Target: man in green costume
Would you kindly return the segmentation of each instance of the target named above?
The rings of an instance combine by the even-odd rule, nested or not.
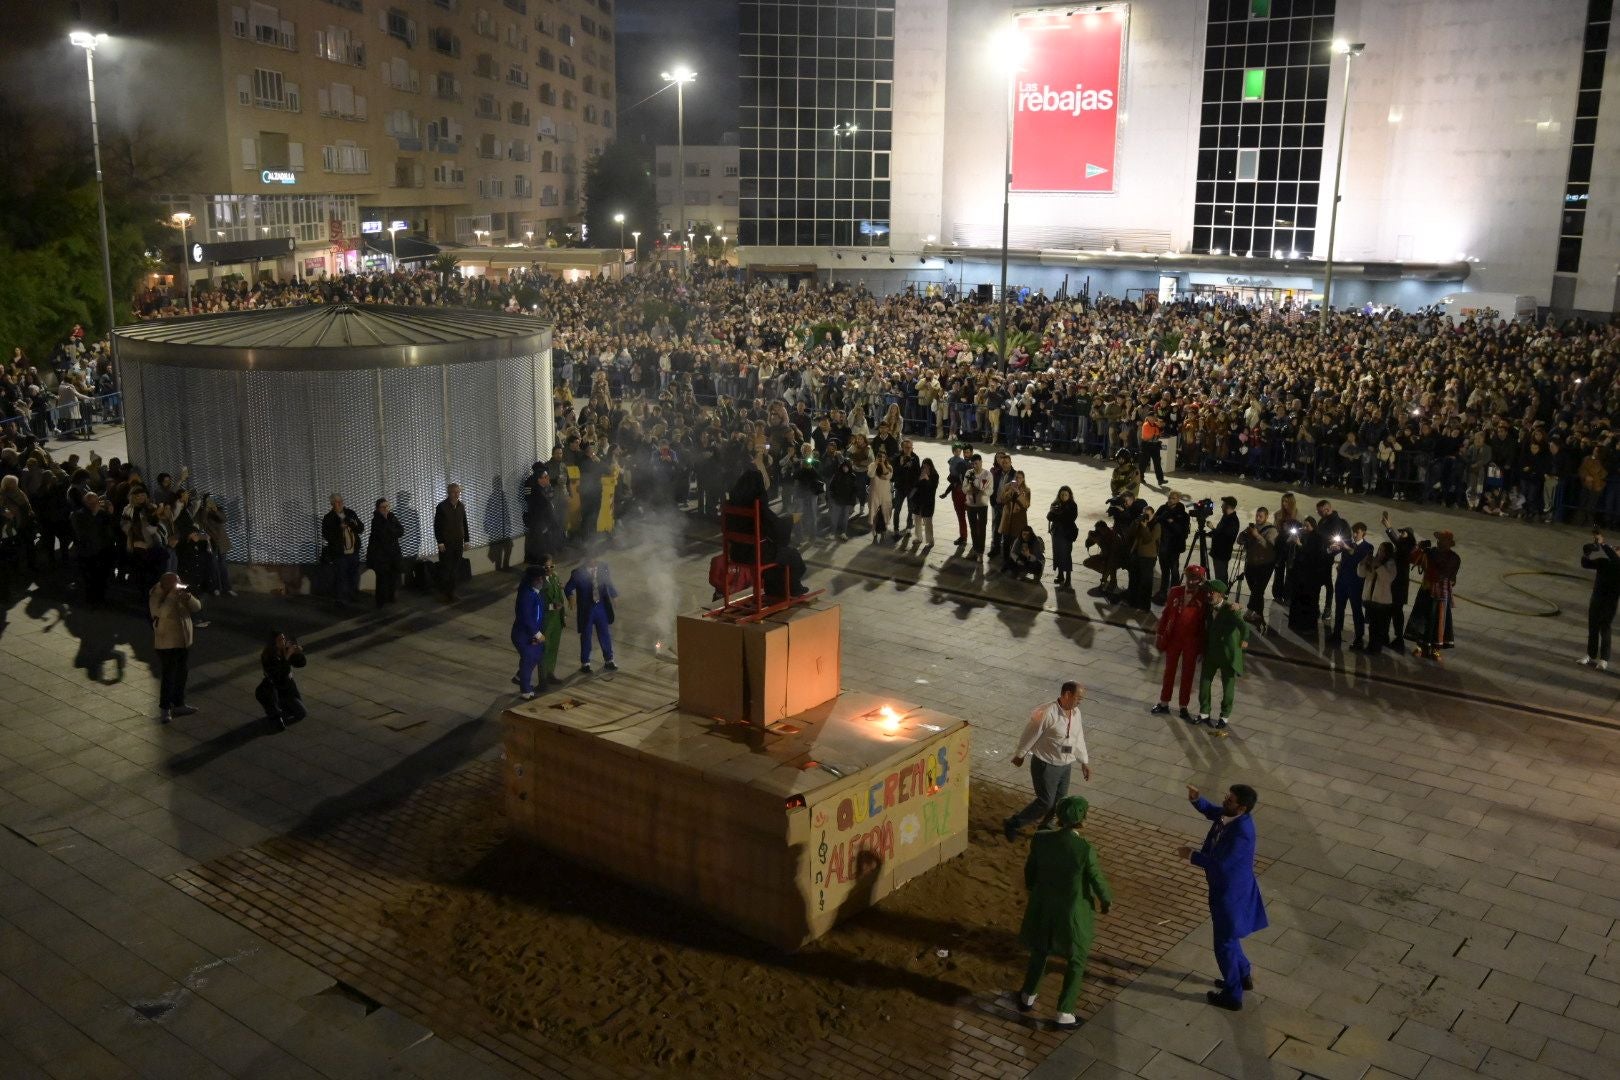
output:
[[[1200,677],[1199,714],[1194,722],[1207,724],[1217,730],[1226,728],[1234,706],[1237,680],[1244,672],[1243,656],[1248,644],[1249,627],[1242,607],[1225,599],[1229,588],[1223,581],[1209,582],[1207,589],[1213,596],[1206,629],[1204,658]],[[1219,718],[1211,719],[1213,678],[1218,671],[1222,679],[1222,702]]]
[[[1022,1013],[1033,1010],[1037,989],[1052,954],[1066,958],[1066,968],[1061,984],[1056,1021],[1061,1029],[1079,1026],[1074,1012],[1089,951],[1094,935],[1094,909],[1108,914],[1113,899],[1094,847],[1079,833],[1089,805],[1083,797],[1071,796],[1058,802],[1056,812],[1060,828],[1035,833],[1024,873],[1029,896],[1019,938],[1032,951],[1017,1005]]]
[[[545,684],[554,685],[561,681],[554,674],[561,649],[555,643],[560,643],[562,639],[560,635],[564,625],[565,599],[563,586],[555,570],[554,559],[545,555],[540,564],[544,577],[540,590],[544,613],[542,631],[548,644],[542,662],[542,670]]]

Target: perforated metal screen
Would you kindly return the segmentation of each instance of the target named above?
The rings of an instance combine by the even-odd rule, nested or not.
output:
[[[521,535],[520,483],[534,461],[548,451],[552,440],[550,350],[538,355],[443,365],[335,370],[247,370],[191,368],[136,361],[125,364],[126,401],[130,416],[130,456],[151,476],[189,466],[196,491],[213,493],[226,513],[233,561],[263,564],[307,564],[319,559],[321,520],[335,491],[369,524],[375,498],[389,497],[405,527],[404,547],[407,557],[433,555],[432,514],[449,481],[462,484],[474,546]]]

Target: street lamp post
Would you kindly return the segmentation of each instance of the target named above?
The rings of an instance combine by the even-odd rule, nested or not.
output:
[[[192,313],[192,294],[191,281],[189,272],[187,226],[193,219],[193,215],[185,211],[178,211],[171,216],[171,220],[178,225],[182,234],[182,242],[180,250],[180,272],[184,279],[186,288],[187,310],[188,315]]]
[[[677,158],[676,167],[677,189],[677,205],[679,217],[679,228],[684,229],[686,220],[684,196],[684,86],[695,78],[695,72],[683,65],[661,75],[664,80],[675,85],[677,92]],[[687,275],[687,254],[683,248],[680,265],[682,278]]]
[[[108,324],[109,346],[112,358],[114,381],[121,389],[116,340],[112,333],[115,321],[115,307],[110,260],[110,248],[105,201],[103,172],[101,160],[95,87],[94,54],[96,48],[108,40],[107,34],[75,31],[68,36],[71,44],[85,51],[89,106],[96,183],[97,188],[99,226]]]
[[[391,271],[397,273],[397,232],[405,227],[397,222],[391,222],[388,228],[391,244]]]
[[[638,230],[633,230],[631,233],[634,248],[633,255],[633,260],[639,262],[639,237],[642,233]]]
[[[1331,293],[1333,281],[1334,252],[1344,149],[1346,139],[1348,104],[1350,95],[1351,61],[1365,50],[1365,43],[1353,43],[1341,38],[1334,40],[1332,47],[1334,52],[1345,57],[1344,81],[1339,130],[1339,141],[1337,149],[1326,254],[1323,296],[1320,325],[1324,333],[1328,328],[1331,309]]]
[[[623,243],[624,233],[625,215],[622,213],[615,213],[613,217],[614,222],[618,225],[619,230],[620,250],[622,251],[624,246]]]
[[[1001,371],[1005,375],[1008,367],[1007,346],[1008,305],[1007,300],[1009,249],[1010,193],[1012,178],[1012,139],[1015,115],[1014,107],[1017,75],[1023,57],[1024,41],[1013,24],[1003,32],[997,44],[997,55],[1007,62],[1004,146],[1003,194],[1000,265],[999,308],[997,326],[997,348]]]

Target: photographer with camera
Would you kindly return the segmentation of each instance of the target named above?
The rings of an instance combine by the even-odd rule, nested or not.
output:
[[[1165,503],[1157,512],[1161,530],[1158,560],[1161,577],[1158,590],[1153,597],[1153,603],[1164,604],[1169,590],[1180,582],[1183,556],[1191,530],[1191,523],[1186,504],[1186,497],[1172,490]]]
[[[148,609],[154,632],[154,647],[160,663],[160,723],[168,724],[174,716],[184,717],[196,713],[197,709],[185,704],[189,652],[194,640],[194,614],[201,610],[201,604],[175,572],[163,573],[148,595]]]
[[[1579,662],[1584,666],[1595,666],[1598,671],[1606,671],[1609,665],[1611,628],[1620,600],[1620,556],[1613,547],[1607,543],[1601,531],[1594,530],[1591,542],[1584,546],[1581,562],[1582,567],[1596,572],[1588,610],[1588,642],[1585,656]]]
[[[1126,604],[1145,612],[1151,612],[1154,579],[1154,569],[1157,564],[1162,527],[1157,518],[1156,512],[1138,499],[1138,513],[1124,540],[1127,554],[1127,581]]]
[[[1240,533],[1238,541],[1244,552],[1244,578],[1249,594],[1247,607],[1264,621],[1267,588],[1276,566],[1278,531],[1269,521],[1269,510],[1262,506],[1255,509],[1253,522]]]
[[[270,634],[261,656],[263,678],[256,688],[255,697],[265,711],[267,721],[283,732],[291,724],[301,721],[307,714],[300,692],[291,674],[293,668],[303,668],[307,662],[301,646],[296,640],[277,630]]]

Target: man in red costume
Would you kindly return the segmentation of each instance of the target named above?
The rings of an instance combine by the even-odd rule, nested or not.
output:
[[[1207,572],[1203,566],[1195,563],[1188,566],[1184,580],[1170,590],[1156,629],[1156,645],[1166,658],[1160,700],[1150,711],[1154,714],[1167,714],[1178,663],[1181,667],[1179,702],[1181,719],[1192,720],[1188,708],[1197,668],[1205,646],[1205,627],[1209,606],[1205,588]]]

